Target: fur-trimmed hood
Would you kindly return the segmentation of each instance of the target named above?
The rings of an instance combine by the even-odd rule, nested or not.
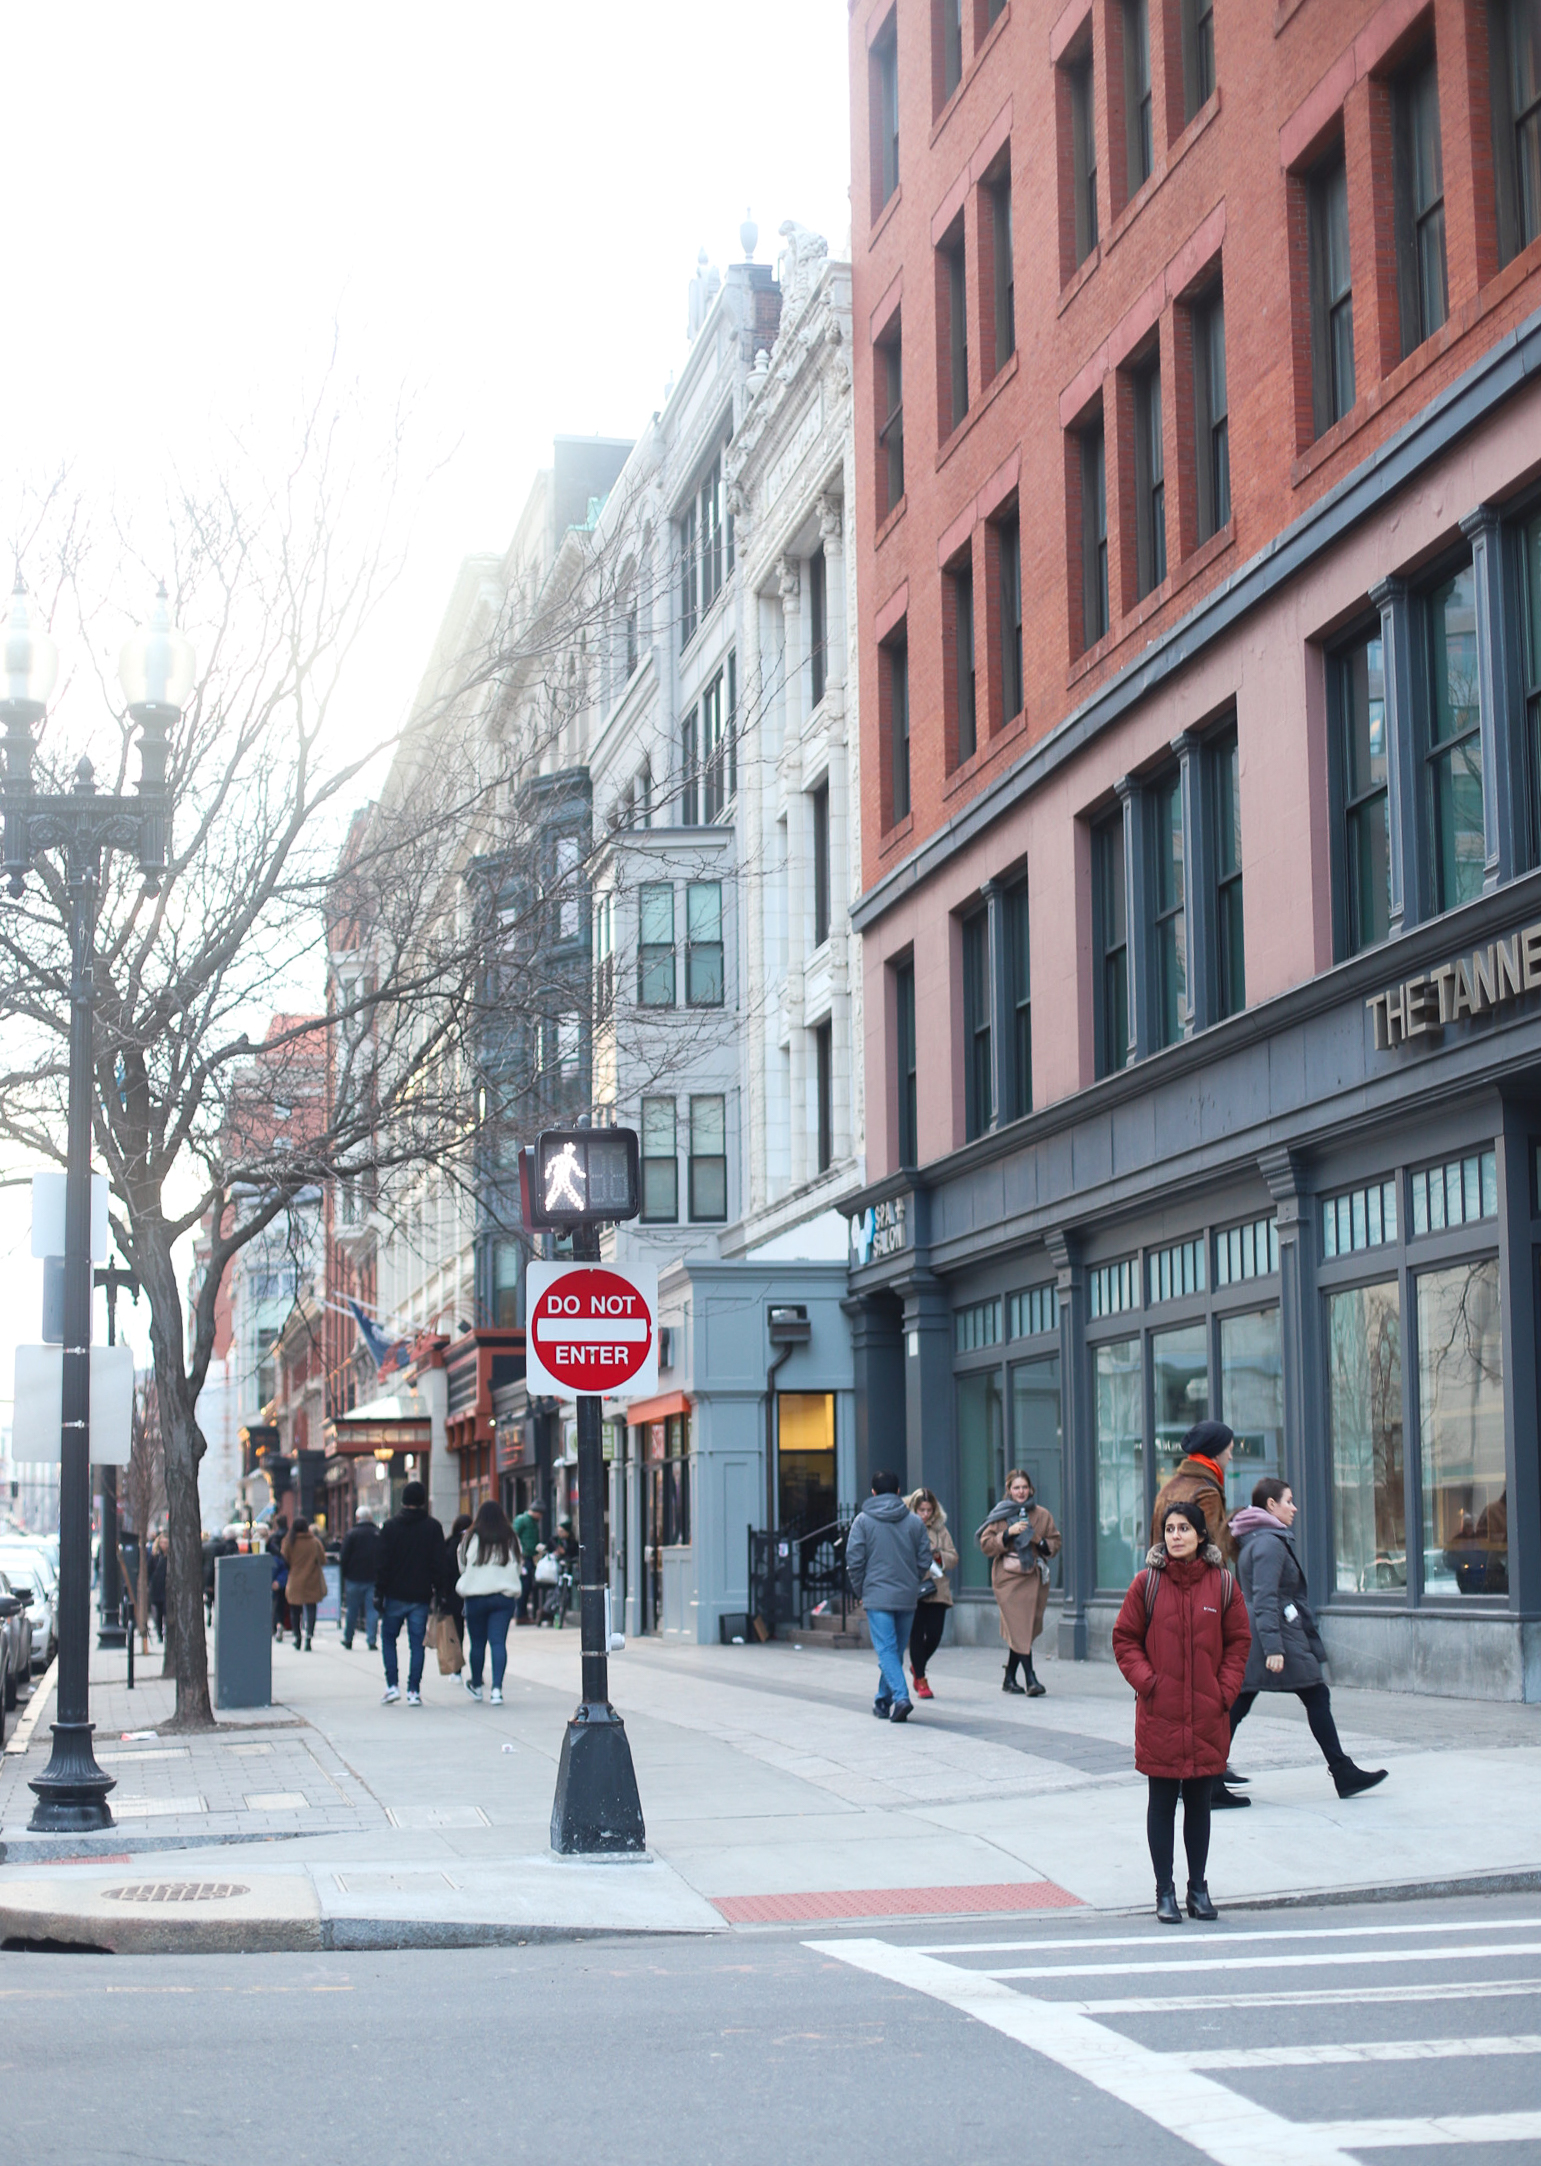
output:
[[[1215,1568],[1225,1568],[1225,1560],[1219,1549],[1211,1541],[1196,1553],[1195,1559],[1185,1561],[1197,1561]],[[1158,1543],[1151,1546],[1146,1555],[1145,1564],[1147,1568],[1162,1570],[1172,1561],[1164,1545]]]

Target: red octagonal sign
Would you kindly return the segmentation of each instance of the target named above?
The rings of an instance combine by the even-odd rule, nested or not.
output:
[[[650,1270],[531,1263],[527,1275],[526,1383],[532,1394],[627,1396],[656,1389],[656,1273]]]

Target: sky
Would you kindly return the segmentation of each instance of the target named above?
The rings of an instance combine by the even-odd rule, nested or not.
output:
[[[447,0],[432,9],[348,0],[218,7],[37,0],[8,10],[4,48],[9,307],[0,353],[0,542],[17,534],[19,493],[65,469],[90,502],[154,503],[172,476],[217,470],[235,438],[278,459],[291,446],[293,417],[337,353],[337,378],[357,387],[365,435],[408,397],[413,417],[406,491],[417,506],[401,585],[353,661],[339,704],[349,727],[387,733],[408,703],[463,556],[506,546],[532,479],[558,433],[634,436],[658,406],[684,355],[687,289],[700,247],[720,269],[740,257],[739,224],[753,211],[760,262],[774,262],[780,221],[791,216],[845,250],[851,216],[844,0],[782,0],[772,13],[728,0],[673,0],[655,9],[595,0],[581,7]],[[30,1260],[28,1190],[0,1185],[0,1427],[8,1422],[14,1342],[36,1337],[42,1270]],[[0,1184],[32,1170],[0,1155]],[[142,1303],[125,1335],[147,1347]]]

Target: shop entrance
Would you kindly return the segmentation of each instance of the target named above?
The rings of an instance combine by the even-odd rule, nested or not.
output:
[[[688,1417],[678,1414],[647,1425],[645,1432],[645,1456],[642,1467],[643,1549],[640,1595],[640,1629],[645,1632],[661,1632],[666,1622],[665,1551],[688,1547],[691,1539],[691,1513]]]
[[[777,1401],[778,1467],[778,1527],[809,1532],[828,1526],[838,1515],[836,1470],[835,1401],[833,1393],[778,1393]]]

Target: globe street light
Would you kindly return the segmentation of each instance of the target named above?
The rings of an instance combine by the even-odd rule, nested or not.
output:
[[[80,760],[73,789],[66,796],[39,792],[33,782],[34,731],[43,719],[58,671],[57,647],[45,631],[33,624],[28,594],[18,574],[3,642],[3,871],[11,897],[20,898],[34,855],[57,848],[63,855],[70,906],[71,965],[60,1479],[60,1595],[57,1710],[50,1763],[30,1784],[38,1798],[30,1824],[33,1831],[78,1833],[113,1825],[107,1794],[115,1783],[95,1762],[89,1708],[90,1586],[90,1356],[92,1296],[90,1155],[93,1076],[93,956],[103,848],[135,852],[147,893],[158,892],[165,870],[169,815],[165,792],[168,734],[192,689],[194,650],[172,626],[163,585],[148,625],[124,644],[119,673],[130,715],[142,734],[139,790],[132,796],[98,794],[89,760]]]

